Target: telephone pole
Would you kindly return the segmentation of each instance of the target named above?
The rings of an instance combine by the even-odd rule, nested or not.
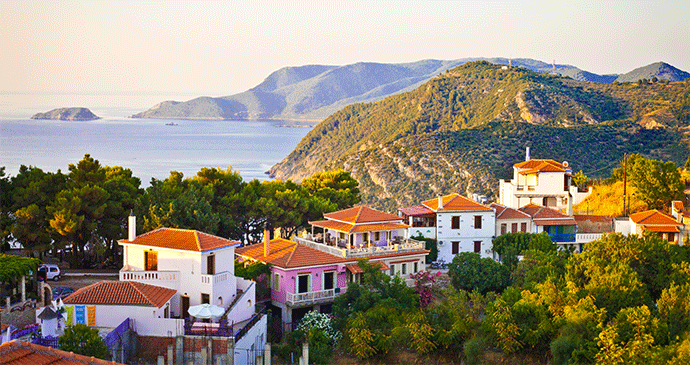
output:
[[[623,166],[624,170],[624,183],[623,212],[624,216],[626,217],[628,216],[627,211],[627,159],[627,153],[624,153],[624,162]]]

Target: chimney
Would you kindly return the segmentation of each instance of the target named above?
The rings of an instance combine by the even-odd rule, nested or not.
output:
[[[437,210],[440,210],[443,206],[443,199],[442,195],[438,195],[438,206]]]
[[[133,241],[136,237],[136,218],[132,211],[131,211],[129,216],[128,219],[128,241]]]
[[[530,159],[530,147],[526,147],[526,160],[524,161],[529,161]]]
[[[270,234],[269,232],[267,223],[265,223],[264,226],[264,255],[265,257],[269,256],[270,252]]]

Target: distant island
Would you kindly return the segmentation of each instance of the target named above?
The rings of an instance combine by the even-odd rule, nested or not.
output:
[[[31,119],[63,120],[72,121],[86,121],[95,120],[100,118],[91,112],[88,108],[75,107],[73,108],[60,108],[56,109],[43,113],[38,113],[32,116]]]

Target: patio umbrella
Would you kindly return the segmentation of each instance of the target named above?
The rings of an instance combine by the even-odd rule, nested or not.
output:
[[[225,310],[224,308],[215,305],[209,304],[203,304],[189,307],[188,312],[191,316],[198,318],[207,319],[220,317],[224,314]]]

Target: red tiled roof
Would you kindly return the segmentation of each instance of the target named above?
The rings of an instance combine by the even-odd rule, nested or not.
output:
[[[335,212],[323,214],[324,218],[344,222],[355,224],[378,222],[397,221],[401,221],[402,217],[392,214],[380,211],[364,206],[359,206]]]
[[[321,221],[310,221],[309,223],[314,226],[325,228],[341,232],[347,233],[368,232],[379,231],[408,228],[410,226],[399,222],[389,222],[369,224],[361,224],[355,225],[336,221],[326,220]]]
[[[305,266],[333,264],[337,263],[341,263],[349,260],[285,239],[279,238],[270,241],[270,251],[268,256],[264,256],[264,242],[246,246],[236,249],[235,253],[239,256],[248,258],[266,263],[270,263],[281,268],[293,268]]]
[[[456,193],[450,194],[442,197],[442,206],[439,210],[438,203],[438,198],[430,199],[422,202],[422,205],[435,212],[442,211],[488,211],[493,209]]]
[[[503,219],[507,220],[510,219],[527,219],[532,218],[528,214],[512,208],[496,203],[493,203],[489,205],[496,210],[496,220]]]
[[[432,214],[435,212],[422,205],[416,205],[418,206],[407,207],[401,208],[398,210],[407,216],[412,216],[425,215]]]
[[[80,289],[63,300],[65,304],[92,304],[152,306],[158,308],[162,307],[166,302],[170,300],[177,291],[176,290],[132,281],[100,281]]]
[[[240,241],[234,241],[194,230],[179,229],[173,228],[160,228],[135,237],[134,241],[124,240],[117,241],[122,244],[127,244],[166,248],[180,250],[202,252],[234,245],[239,245]]]
[[[677,226],[668,226],[648,225],[642,225],[642,228],[646,231],[656,232],[671,233],[679,233],[680,231],[679,227]]]
[[[562,163],[560,163],[552,159],[531,159],[529,160],[514,164],[514,167],[521,169],[534,169],[547,168],[548,165],[550,169],[556,169],[561,171],[565,171],[565,168]]]
[[[19,340],[14,340],[0,345],[0,364],[5,365],[26,365],[28,364],[35,365],[118,365],[119,363],[108,361],[64,351]]]
[[[357,264],[349,264],[345,266],[351,273],[355,274],[359,273],[363,273],[365,271]],[[374,266],[378,266],[381,271],[388,270],[391,268],[383,262],[377,261],[379,262],[372,262],[370,263]]]
[[[573,215],[573,217],[577,222],[581,222],[588,221],[602,223],[611,223],[612,219],[611,217],[599,215]]]
[[[0,323],[0,332],[5,330],[5,329],[10,326],[7,324],[2,323],[1,325]],[[0,334],[1,336],[1,332]]]
[[[633,222],[639,225],[667,225],[680,226],[680,225],[673,216],[670,215],[657,210],[650,210],[646,211],[632,214],[629,217]]]
[[[529,204],[518,209],[518,210],[531,216],[536,225],[576,225],[577,223],[573,217],[564,214],[557,210],[547,207],[537,205],[529,203]]]

